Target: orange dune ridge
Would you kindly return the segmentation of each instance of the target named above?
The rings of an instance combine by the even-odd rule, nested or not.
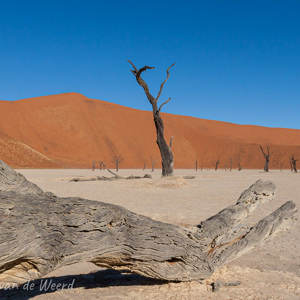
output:
[[[154,122],[150,111],[142,111],[99,100],[90,99],[78,93],[61,94],[13,101],[0,101],[0,158],[10,165],[16,168],[91,168],[92,160],[106,161],[109,168],[115,167],[111,161],[113,156],[121,154],[126,158],[120,163],[120,168],[142,168],[145,162],[147,169],[151,166],[150,157],[161,159],[156,142]],[[296,158],[300,158],[300,130],[293,129],[271,128],[248,125],[241,125],[162,113],[165,126],[165,134],[167,142],[174,135],[172,150],[174,154],[175,168],[194,168],[197,159],[199,169],[202,163],[204,168],[213,168],[213,163],[220,159],[220,168],[229,167],[231,158],[236,169],[239,162],[243,168],[263,168],[264,159],[259,147],[260,143],[264,148],[269,145],[270,151],[274,152],[270,160],[270,168],[290,168],[289,159],[293,153]]]

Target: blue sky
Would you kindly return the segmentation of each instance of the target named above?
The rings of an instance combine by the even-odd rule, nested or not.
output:
[[[0,0],[0,100],[12,100],[68,92],[79,92],[91,98],[104,100],[143,110],[152,109],[142,90],[129,70],[132,66],[125,60],[130,59],[139,68],[145,65],[154,66],[156,70],[149,70],[144,77],[154,95],[158,92],[160,83],[165,79],[167,67],[176,62],[175,66],[170,70],[171,75],[161,96],[161,101],[172,98],[162,111],[171,113],[243,124],[251,124],[273,127],[300,128],[300,1],[281,0],[263,1],[250,0],[188,1],[102,1],[82,0],[8,1]]]

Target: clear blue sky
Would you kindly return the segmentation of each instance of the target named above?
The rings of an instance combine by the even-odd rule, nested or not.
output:
[[[148,71],[144,78],[155,96],[160,83],[165,79],[167,67],[176,61],[160,100],[173,99],[163,108],[165,112],[243,124],[251,124],[274,127],[300,128],[300,1],[280,0],[266,1],[262,0],[176,1],[125,1],[79,0],[0,1],[0,100],[12,100],[68,92],[79,92],[91,98],[100,99],[143,110],[152,109],[142,90],[129,70],[131,66],[126,60],[131,59],[138,68],[147,65],[157,67],[152,71]]]

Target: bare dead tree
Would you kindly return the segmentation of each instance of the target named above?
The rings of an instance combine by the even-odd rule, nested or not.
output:
[[[231,157],[230,164],[230,171],[232,171],[232,167],[233,161]]]
[[[196,172],[198,169],[198,162],[196,158],[195,168]]]
[[[143,172],[145,170],[146,164],[144,161]]]
[[[293,170],[295,173],[298,173],[297,169],[296,164],[298,160],[297,158],[296,160],[293,153],[291,158],[292,159],[290,159]]]
[[[124,160],[124,156],[123,158],[121,153],[120,155],[116,156],[116,154],[111,161],[114,165],[115,163],[116,169],[117,172],[119,170],[119,166],[120,162]]]
[[[239,161],[238,163],[238,171],[241,171],[243,169]]]
[[[219,157],[215,164],[213,164],[215,167],[215,171],[217,171],[218,167],[218,166],[220,163]]]
[[[149,69],[154,69],[154,67],[145,66],[138,70],[132,62],[129,59],[128,61],[132,66],[135,70],[130,70],[136,78],[139,85],[143,88],[148,100],[152,106],[154,121],[156,129],[157,139],[157,144],[159,148],[161,154],[162,162],[162,176],[172,176],[173,174],[174,161],[173,154],[171,150],[173,137],[172,136],[169,145],[166,143],[164,135],[164,124],[160,113],[163,106],[171,100],[170,98],[158,107],[158,100],[161,95],[164,85],[170,76],[169,73],[170,68],[176,64],[172,64],[167,70],[167,77],[160,86],[160,89],[156,98],[150,94],[149,88],[145,81],[141,77],[141,73]]]
[[[203,168],[203,160],[201,163],[201,172]]]
[[[280,166],[280,170],[282,173],[282,168],[283,164],[281,162]]]
[[[225,162],[225,171],[227,171],[227,162]]]
[[[99,165],[100,170],[105,170],[106,166],[106,165],[105,161],[101,161],[99,162],[100,166]]]
[[[152,168],[151,172],[154,172],[154,169],[156,164],[158,160],[157,158],[155,161],[151,155],[151,162]]]
[[[267,148],[267,152],[264,152],[264,151],[261,145],[260,144],[260,148],[262,152],[265,159],[264,171],[267,172],[269,172],[269,160],[271,156],[273,153],[274,152],[270,153],[268,145]]]
[[[100,161],[94,160],[92,162],[92,171],[94,171],[96,166],[96,164]]]

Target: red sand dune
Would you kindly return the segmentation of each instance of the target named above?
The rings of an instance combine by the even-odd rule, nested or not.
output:
[[[47,168],[60,167],[79,168],[84,167],[91,168],[91,160],[105,160],[110,168],[114,167],[111,162],[112,156],[122,154],[125,158],[120,165],[121,168],[142,168],[146,161],[146,167],[150,168],[150,157],[160,158],[156,142],[155,129],[152,117],[152,112],[142,111],[98,100],[94,100],[77,93],[68,93],[63,94],[12,101],[0,101],[0,159],[14,167]],[[245,168],[263,168],[264,159],[258,145],[264,146],[268,145],[273,153],[270,162],[270,168],[289,168],[289,158],[293,152],[296,158],[300,158],[300,130],[291,129],[271,128],[247,125],[238,125],[229,123],[199,119],[191,117],[167,114],[163,114],[167,141],[174,135],[173,148],[175,163],[175,168],[194,168],[197,158],[199,168],[203,161],[203,167],[212,168],[215,161],[219,158],[221,162],[220,167],[224,168],[225,164],[229,167],[230,160],[233,159],[233,167],[237,168],[238,162]]]

